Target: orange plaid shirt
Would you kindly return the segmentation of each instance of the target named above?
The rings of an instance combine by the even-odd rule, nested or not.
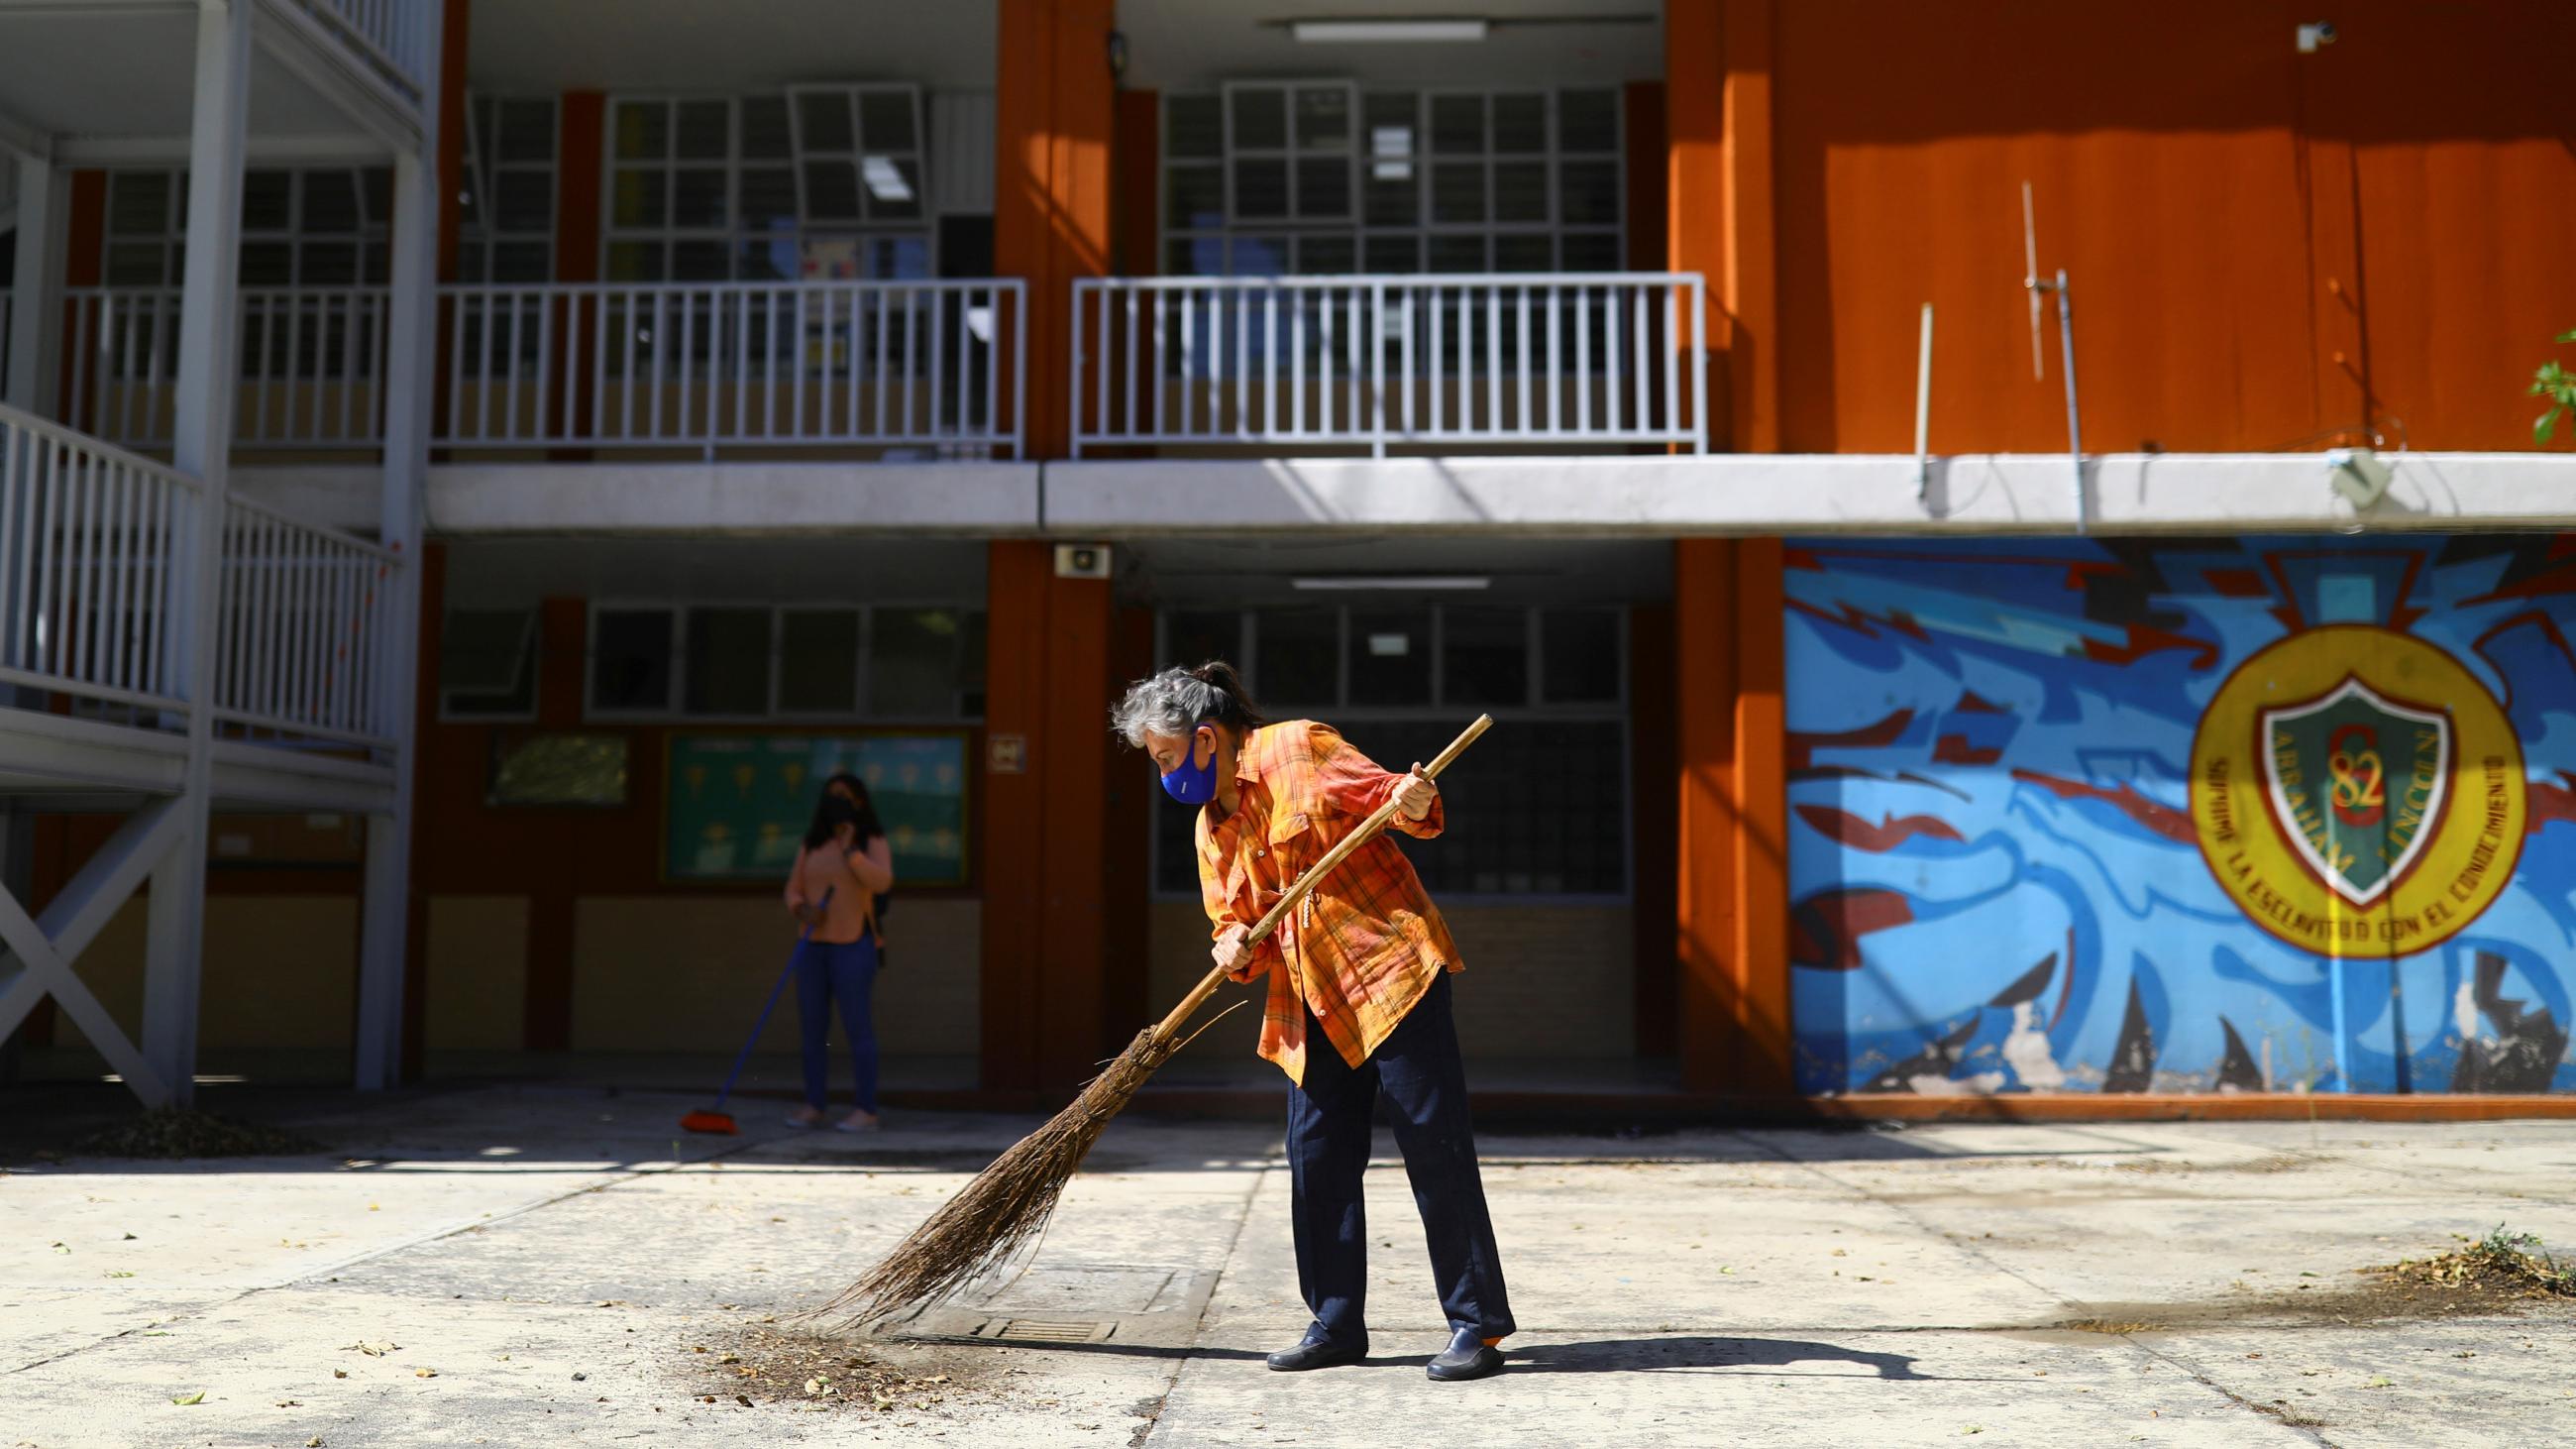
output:
[[[1245,983],[1266,972],[1270,979],[1258,1052],[1302,1084],[1306,1050],[1305,1009],[1311,1008],[1333,1046],[1350,1066],[1360,1066],[1397,1026],[1441,971],[1462,969],[1449,929],[1399,847],[1382,835],[1352,853],[1307,896],[1294,915],[1253,949],[1232,979]],[[1406,776],[1383,770],[1322,723],[1299,720],[1266,725],[1245,737],[1237,765],[1238,809],[1223,822],[1212,821],[1213,804],[1199,811],[1195,834],[1204,905],[1219,938],[1229,926],[1255,924],[1301,874],[1398,792]],[[1445,806],[1438,798],[1421,822],[1395,814],[1390,827],[1419,838],[1436,837],[1445,825]]]

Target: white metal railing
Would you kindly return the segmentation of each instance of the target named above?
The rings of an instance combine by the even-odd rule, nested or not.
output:
[[[0,680],[119,704],[185,709],[185,633],[174,633],[174,588],[204,495],[199,483],[175,470],[14,409],[0,406]]]
[[[1118,278],[1076,279],[1073,300],[1072,451],[1106,445],[1360,446],[1501,445],[1555,448],[1658,443],[1706,451],[1706,336],[1703,280],[1695,273],[1533,274]]]
[[[434,444],[455,449],[565,445],[593,447],[870,446],[1020,454],[1024,432],[1025,284],[1017,279],[982,280],[450,286],[442,290],[440,312],[445,373]]]
[[[390,301],[386,288],[247,288],[238,292],[240,365],[234,438],[243,445],[276,449],[373,448],[382,439]],[[61,386],[63,418],[75,427],[128,447],[169,447],[175,429],[181,292],[166,288],[72,288],[66,295],[67,370]]]
[[[384,672],[400,658],[393,635],[391,575],[401,562],[392,551],[352,535],[295,520],[281,512],[237,497],[226,500],[217,653],[213,669],[217,721],[249,731],[391,748],[396,732],[388,711]]]
[[[437,6],[417,0],[303,0],[304,8],[372,60],[390,70],[409,85],[416,99],[426,87],[427,27],[436,21]]]

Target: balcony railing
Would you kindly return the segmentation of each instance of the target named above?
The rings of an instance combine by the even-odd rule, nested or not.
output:
[[[390,580],[400,560],[391,551],[354,536],[304,523],[242,498],[227,499],[217,652],[214,670],[218,722],[257,735],[329,740],[389,748],[395,735],[382,683],[394,660]]]
[[[1698,274],[1603,273],[1078,279],[1075,284],[1072,382],[1073,452],[1105,446],[1368,449],[1485,446],[1560,450],[1659,444],[1706,451],[1705,290]]]
[[[109,704],[185,710],[185,637],[173,634],[173,589],[203,495],[196,479],[12,408],[0,407],[0,680]]]
[[[900,448],[982,456],[1022,449],[1020,398],[1025,352],[1025,284],[1012,280],[454,287],[443,289],[441,307],[446,373],[435,443],[453,449],[539,446],[628,447]]]
[[[394,739],[384,675],[395,663],[389,582],[396,555],[361,538],[297,521],[244,499],[227,500],[221,543],[217,656],[203,669],[189,669],[186,584],[207,499],[202,484],[177,470],[11,408],[0,407],[0,681],[174,719],[190,710],[198,693],[189,680],[212,677],[215,719],[232,734],[387,748]]]
[[[390,295],[382,288],[255,288],[238,292],[240,364],[234,437],[237,444],[262,449],[375,448],[382,440]],[[62,383],[62,416],[74,426],[129,448],[168,448],[175,425],[181,295],[178,288],[70,289],[65,327],[70,365]]]
[[[364,56],[406,83],[416,98],[428,83],[425,61],[429,37],[427,27],[436,21],[436,7],[417,0],[301,0],[302,7]]]

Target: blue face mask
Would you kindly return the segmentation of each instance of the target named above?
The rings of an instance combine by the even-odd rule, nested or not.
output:
[[[1193,735],[1181,763],[1172,770],[1161,775],[1162,787],[1171,798],[1186,805],[1203,806],[1215,797],[1217,783],[1216,772],[1217,754],[1212,733],[1202,725]],[[1204,765],[1196,762],[1196,748],[1200,733],[1209,733],[1211,745],[1209,760]]]

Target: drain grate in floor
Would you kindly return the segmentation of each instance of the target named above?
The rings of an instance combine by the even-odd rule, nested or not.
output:
[[[1017,1317],[993,1319],[976,1328],[973,1337],[1022,1341],[1074,1343],[1099,1343],[1109,1339],[1117,1327],[1116,1320],[1091,1320],[1056,1318]]]

